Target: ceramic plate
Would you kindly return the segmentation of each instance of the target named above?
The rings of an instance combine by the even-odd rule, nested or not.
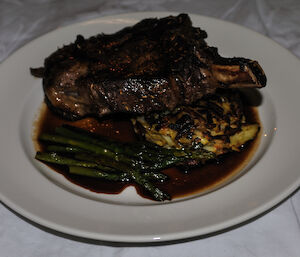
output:
[[[61,46],[73,42],[77,34],[88,36],[100,33],[112,33],[122,28],[133,24],[144,18],[167,16],[171,13],[133,13],[101,18],[57,29],[33,41],[10,56],[0,67],[0,117],[1,123],[0,144],[0,193],[1,201],[20,214],[42,225],[58,231],[81,237],[110,241],[129,242],[146,242],[165,241],[192,237],[214,232],[233,226],[256,216],[271,208],[289,195],[299,187],[300,178],[298,149],[300,142],[298,135],[300,116],[294,114],[298,107],[298,98],[300,94],[298,75],[300,68],[300,61],[287,51],[271,40],[257,33],[237,25],[207,17],[191,15],[194,26],[199,26],[208,32],[208,44],[219,48],[220,55],[229,56],[242,56],[260,61],[269,81],[267,87],[261,90],[262,102],[258,109],[263,126],[261,143],[255,155],[239,177],[232,182],[221,188],[205,195],[198,195],[166,203],[158,203],[139,197],[133,188],[127,188],[121,195],[104,195],[93,193],[70,183],[60,175],[48,169],[42,164],[34,160],[34,149],[32,141],[32,129],[43,99],[41,80],[30,76],[29,68],[42,66],[44,58]]]

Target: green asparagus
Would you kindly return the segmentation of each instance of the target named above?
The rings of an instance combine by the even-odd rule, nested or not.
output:
[[[76,159],[63,156],[55,152],[49,152],[51,153],[43,152],[37,152],[35,156],[36,159],[47,162],[55,164],[72,166],[76,166],[90,168],[96,168],[100,169],[104,171],[114,172],[116,170],[110,167],[98,164],[99,163],[84,161],[76,160]]]
[[[88,168],[75,166],[69,166],[69,171],[71,174],[75,174],[90,177],[99,178],[108,180],[113,181],[127,182],[131,180],[130,179],[129,174],[125,173],[114,174],[101,171],[102,170]]]
[[[157,201],[169,200],[170,196],[152,183],[152,181],[157,181],[164,182],[169,178],[158,170],[183,163],[190,159],[195,159],[202,163],[215,157],[214,153],[203,150],[204,149],[190,150],[166,149],[151,143],[146,142],[122,143],[107,139],[83,130],[68,125],[64,125],[55,129],[55,134],[42,134],[39,138],[40,140],[51,144],[46,147],[47,151],[43,153],[39,152],[36,153],[36,159],[52,163],[68,166],[70,173],[115,181],[133,181],[145,190]]]

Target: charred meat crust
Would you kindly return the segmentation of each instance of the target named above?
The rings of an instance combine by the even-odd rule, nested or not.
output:
[[[108,114],[120,112],[145,113],[155,111],[170,110],[180,104],[191,104],[205,95],[214,93],[217,87],[262,87],[266,85],[266,78],[263,71],[257,62],[243,58],[224,58],[219,55],[216,48],[207,46],[205,40],[207,33],[199,28],[193,27],[189,16],[184,14],[159,19],[155,18],[143,20],[132,27],[127,27],[111,35],[100,34],[87,39],[79,35],[74,43],[62,47],[45,59],[44,67],[39,69],[31,69],[32,75],[42,77],[46,101],[52,110],[68,119],[75,119],[90,115],[101,117]]]

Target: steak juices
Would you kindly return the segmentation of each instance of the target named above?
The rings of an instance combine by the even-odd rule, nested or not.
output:
[[[43,86],[45,94],[45,101],[50,110],[61,120],[72,120],[75,125],[92,116],[101,124],[110,124],[120,117],[120,113],[126,114],[128,122],[132,121],[138,135],[134,136],[139,143],[149,141],[153,143],[152,148],[159,147],[176,154],[181,155],[178,151],[185,152],[187,158],[155,171],[160,171],[175,166],[193,166],[206,163],[203,158],[193,158],[195,152],[214,154],[214,158],[231,151],[237,151],[249,141],[257,136],[259,129],[257,120],[251,122],[245,113],[240,96],[232,88],[255,87],[260,88],[266,86],[266,78],[263,71],[257,62],[243,58],[224,58],[219,55],[216,48],[207,46],[204,40],[207,36],[205,31],[192,26],[190,18],[185,14],[158,19],[145,19],[133,26],[125,28],[112,35],[98,35],[88,39],[78,36],[75,42],[58,50],[45,59],[44,67],[31,70],[33,75],[43,78]],[[147,195],[148,191],[140,182],[134,180],[135,176],[129,174],[127,182],[134,185]],[[89,124],[85,129],[93,130]],[[173,177],[168,173],[171,182]]]

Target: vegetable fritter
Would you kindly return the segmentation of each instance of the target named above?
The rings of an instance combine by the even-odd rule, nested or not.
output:
[[[140,116],[132,119],[136,132],[141,135],[147,140],[165,148],[175,148],[179,149],[186,148],[203,148],[216,154],[219,155],[232,151],[240,151],[241,147],[247,142],[255,138],[260,128],[259,124],[247,122],[244,112],[243,103],[239,91],[235,90],[220,90],[215,94],[201,99],[192,106],[180,106],[170,112],[156,113],[152,113],[148,115]]]

